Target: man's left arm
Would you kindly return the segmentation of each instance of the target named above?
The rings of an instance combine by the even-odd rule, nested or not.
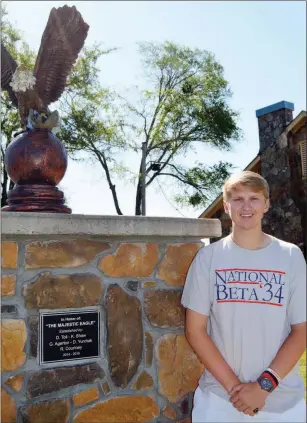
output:
[[[291,262],[292,266],[291,273],[291,282],[289,302],[287,308],[287,313],[291,329],[290,333],[278,351],[274,359],[270,364],[268,369],[272,370],[281,380],[291,371],[300,359],[306,348],[306,263],[303,255],[298,247],[293,247]],[[248,406],[253,409],[258,408],[258,404],[264,403],[269,393],[262,389],[257,381],[239,385],[232,390],[231,395],[231,400],[234,406],[239,409],[243,409],[243,404]],[[275,379],[273,374],[272,379]]]
[[[287,315],[288,321],[291,327],[291,331],[280,348],[270,365],[269,368],[276,372],[278,376],[282,379],[291,371],[300,359],[306,348],[306,269],[306,262],[301,251],[297,246],[292,246],[290,258],[291,262],[289,279],[290,284],[289,291],[289,299],[287,305]]]
[[[300,359],[306,348],[306,322],[291,326],[291,332],[282,345],[269,367],[272,370],[282,379],[291,371]],[[231,400],[235,408],[242,412],[247,406],[251,410],[257,409],[261,410],[269,393],[262,389],[257,381],[238,385],[230,392]]]
[[[291,371],[300,359],[304,352],[306,348],[306,322],[302,322],[291,326],[291,331],[289,335],[286,339],[269,367],[277,373],[280,377],[282,379]]]

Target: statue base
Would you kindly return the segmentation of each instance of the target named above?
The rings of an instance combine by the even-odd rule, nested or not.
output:
[[[64,204],[65,201],[63,192],[53,185],[29,184],[20,185],[16,184],[13,189],[8,192],[8,205],[2,208],[1,211],[6,212],[33,212],[56,213],[65,213],[69,214],[73,211]]]

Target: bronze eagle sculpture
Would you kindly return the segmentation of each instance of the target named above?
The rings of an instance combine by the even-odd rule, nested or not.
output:
[[[47,24],[43,34],[38,54],[33,71],[27,70],[23,64],[18,65],[5,46],[1,42],[1,89],[7,91],[11,102],[18,108],[22,126],[27,129],[40,128],[50,129],[56,126],[58,121],[58,112],[51,113],[47,106],[58,100],[65,89],[67,78],[84,44],[90,26],[85,23],[81,15],[74,6],[70,7],[66,5],[51,10]]]

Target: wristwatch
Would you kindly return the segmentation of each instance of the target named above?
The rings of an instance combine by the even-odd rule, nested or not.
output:
[[[265,375],[261,375],[257,380],[257,381],[261,388],[262,389],[270,393],[275,389],[275,387],[273,383],[269,378],[264,376]]]

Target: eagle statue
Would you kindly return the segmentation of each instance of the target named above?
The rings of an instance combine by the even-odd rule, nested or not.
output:
[[[8,92],[9,98],[18,109],[23,129],[28,130],[39,128],[51,129],[58,125],[58,111],[50,112],[48,105],[58,100],[65,89],[67,78],[83,46],[88,33],[89,27],[85,22],[75,6],[70,7],[66,5],[51,10],[47,24],[43,34],[38,54],[33,71],[28,69],[22,64],[18,65],[5,46],[1,42],[1,88]]]

